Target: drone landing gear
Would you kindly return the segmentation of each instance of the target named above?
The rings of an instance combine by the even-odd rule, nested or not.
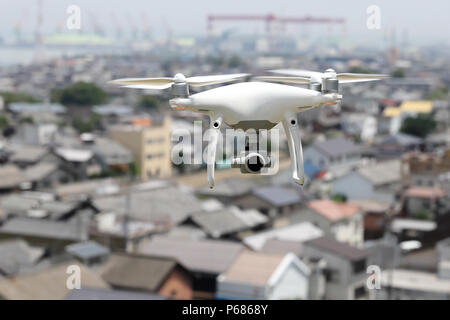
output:
[[[285,131],[288,143],[289,150],[291,157],[291,167],[293,180],[300,185],[304,185],[304,178],[303,155],[302,148],[300,131],[297,118],[294,113],[286,113],[282,122]]]
[[[208,149],[207,154],[207,168],[208,184],[211,189],[214,187],[215,182],[214,177],[215,165],[218,137],[220,133],[220,128],[222,124],[223,118],[222,116],[211,116],[211,126]]]

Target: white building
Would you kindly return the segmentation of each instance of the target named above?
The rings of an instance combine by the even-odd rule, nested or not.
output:
[[[298,257],[291,253],[285,255],[256,252],[245,250],[238,256],[225,273],[218,276],[216,298],[221,299],[308,299],[309,295],[309,280],[310,270]]]

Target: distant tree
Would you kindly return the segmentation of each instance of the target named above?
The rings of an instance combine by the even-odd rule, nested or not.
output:
[[[443,100],[448,98],[449,94],[449,88],[447,87],[441,87],[434,90],[429,94],[428,99],[433,100]]]
[[[343,203],[347,202],[347,196],[344,194],[334,194],[331,199],[336,202]]]
[[[242,59],[238,56],[234,55],[228,61],[228,67],[231,68],[236,68],[240,67],[243,63]]]
[[[24,123],[33,124],[34,122],[33,118],[30,116],[27,116],[20,118],[19,123],[22,123],[20,124]]]
[[[93,132],[93,131],[102,129],[101,118],[102,117],[96,114],[94,114],[88,119],[83,119],[76,117],[72,120],[72,126],[80,133]]]
[[[394,70],[391,74],[392,77],[397,78],[404,78],[405,76],[405,72],[403,68],[398,68]]]
[[[412,135],[420,137],[426,137],[430,133],[436,128],[436,122],[430,114],[420,114],[415,117],[409,117],[405,119],[403,123],[401,128],[401,132]]]
[[[9,123],[7,118],[5,117],[7,116],[1,115],[0,116],[0,129],[4,129],[8,127]]]
[[[359,66],[353,66],[355,67],[351,67],[348,71],[348,72],[353,73],[373,73],[371,72],[373,71],[368,68],[363,67]]]
[[[81,82],[77,82],[71,86],[63,89],[56,89],[51,92],[51,98],[53,102],[58,102],[64,105],[73,106],[90,106],[99,104],[104,103],[107,99],[107,94],[100,88],[96,85],[92,83]]]
[[[154,110],[158,108],[160,104],[159,100],[154,96],[150,95],[142,95],[139,99],[137,103],[137,107],[145,109]]]
[[[41,100],[37,98],[27,94],[14,92],[1,92],[0,95],[1,96],[3,97],[5,105],[7,106],[11,103],[17,102],[21,102],[34,103],[41,102]]]

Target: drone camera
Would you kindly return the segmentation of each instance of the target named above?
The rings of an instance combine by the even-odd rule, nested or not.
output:
[[[271,158],[263,153],[255,152],[249,152],[243,151],[240,157],[233,159],[231,165],[232,168],[240,168],[241,173],[254,174],[258,174],[263,173],[265,169],[269,168],[271,165]]]

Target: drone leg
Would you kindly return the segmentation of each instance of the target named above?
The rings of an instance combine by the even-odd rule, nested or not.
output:
[[[296,183],[303,185],[304,183],[304,172],[303,155],[302,148],[300,131],[296,115],[292,113],[286,113],[282,122],[286,135],[288,143],[289,150],[291,158],[291,166],[293,178]]]
[[[214,179],[214,175],[216,155],[218,137],[220,133],[220,128],[223,120],[221,116],[211,117],[211,128],[210,130],[211,134],[209,140],[207,155],[207,168],[208,184],[210,188],[213,188],[215,183]]]

